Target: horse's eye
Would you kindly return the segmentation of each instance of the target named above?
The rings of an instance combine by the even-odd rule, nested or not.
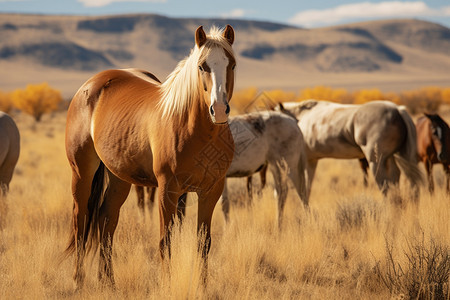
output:
[[[202,66],[201,65],[197,68],[199,68],[199,70],[203,72],[204,70]]]

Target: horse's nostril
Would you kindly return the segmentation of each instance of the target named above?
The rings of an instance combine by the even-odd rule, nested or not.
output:
[[[214,114],[214,110],[211,104],[210,109],[211,116],[212,114],[214,117],[215,112]]]
[[[230,112],[230,106],[227,104],[225,113],[228,115]]]

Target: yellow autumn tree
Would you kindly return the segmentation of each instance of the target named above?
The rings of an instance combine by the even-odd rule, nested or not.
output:
[[[385,98],[384,94],[378,89],[369,89],[367,90],[361,90],[354,93],[354,101],[352,101],[356,104],[363,104],[370,101],[379,100],[384,100]]]
[[[12,104],[11,97],[10,93],[7,93],[0,91],[0,111],[2,111],[8,113],[12,108]]]
[[[277,90],[273,90],[265,91],[264,93],[266,97],[270,99],[273,103],[286,102],[291,102],[296,100],[296,96],[294,92],[292,92],[284,91],[280,89],[275,89]]]
[[[234,91],[231,102],[230,103],[233,108],[232,112],[237,113],[235,112],[241,113],[245,111],[256,100],[258,93],[258,89],[255,87],[250,87],[245,89]]]
[[[442,97],[442,102],[447,103],[445,104],[450,104],[450,88],[443,88],[442,91],[441,95]]]
[[[407,91],[401,93],[401,104],[406,105],[411,113],[415,114],[423,112],[437,112],[440,106],[443,101],[443,97],[442,89],[438,87],[434,87],[424,87],[417,90]]]
[[[43,114],[51,112],[57,109],[59,104],[62,100],[61,92],[52,88],[46,83],[42,83],[40,84],[28,84],[25,90],[17,90],[12,93],[12,98],[14,106],[24,112],[33,116],[38,123],[40,121]]]

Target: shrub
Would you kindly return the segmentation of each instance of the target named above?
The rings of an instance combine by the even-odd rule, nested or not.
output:
[[[411,299],[449,299],[449,289],[450,261],[450,246],[439,243],[431,237],[426,244],[423,235],[420,241],[413,237],[412,242],[407,241],[407,247],[403,253],[407,263],[402,264],[395,260],[393,246],[386,240],[386,265],[384,271],[380,265],[380,262],[377,263],[377,272],[379,277],[392,294],[401,294],[406,295]]]
[[[17,90],[12,93],[12,98],[14,106],[24,112],[33,116],[38,123],[40,121],[43,114],[51,112],[57,109],[59,104],[62,100],[61,92],[52,88],[46,83],[32,85],[34,84],[28,84],[25,90]]]

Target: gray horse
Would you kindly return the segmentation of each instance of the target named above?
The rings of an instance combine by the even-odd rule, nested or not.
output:
[[[284,103],[276,109],[288,114],[297,119],[305,141],[308,160],[308,188],[312,184],[318,160],[322,158],[361,159],[367,159],[370,169],[374,176],[379,189],[386,195],[390,186],[399,184],[400,168],[410,182],[415,192],[418,192],[418,184],[423,182],[423,177],[418,167],[417,146],[417,141],[415,125],[405,108],[388,101],[374,101],[361,105],[345,105],[324,101],[309,100],[297,103]]]
[[[0,112],[0,196],[5,196],[9,189],[9,184],[11,180],[15,167],[19,157],[20,149],[20,137],[18,129],[15,123],[11,117],[5,113]]]
[[[229,124],[235,144],[235,153],[231,165],[226,174],[227,177],[246,177],[258,172],[267,166],[273,175],[276,195],[278,202],[278,220],[281,224],[282,215],[288,190],[286,178],[290,178],[299,196],[307,208],[310,196],[306,186],[306,159],[304,155],[304,143],[302,134],[295,120],[288,116],[279,112],[269,111],[263,112],[257,112],[230,118]],[[222,207],[226,220],[228,220],[229,206],[227,184],[225,181],[225,187],[222,196]]]

